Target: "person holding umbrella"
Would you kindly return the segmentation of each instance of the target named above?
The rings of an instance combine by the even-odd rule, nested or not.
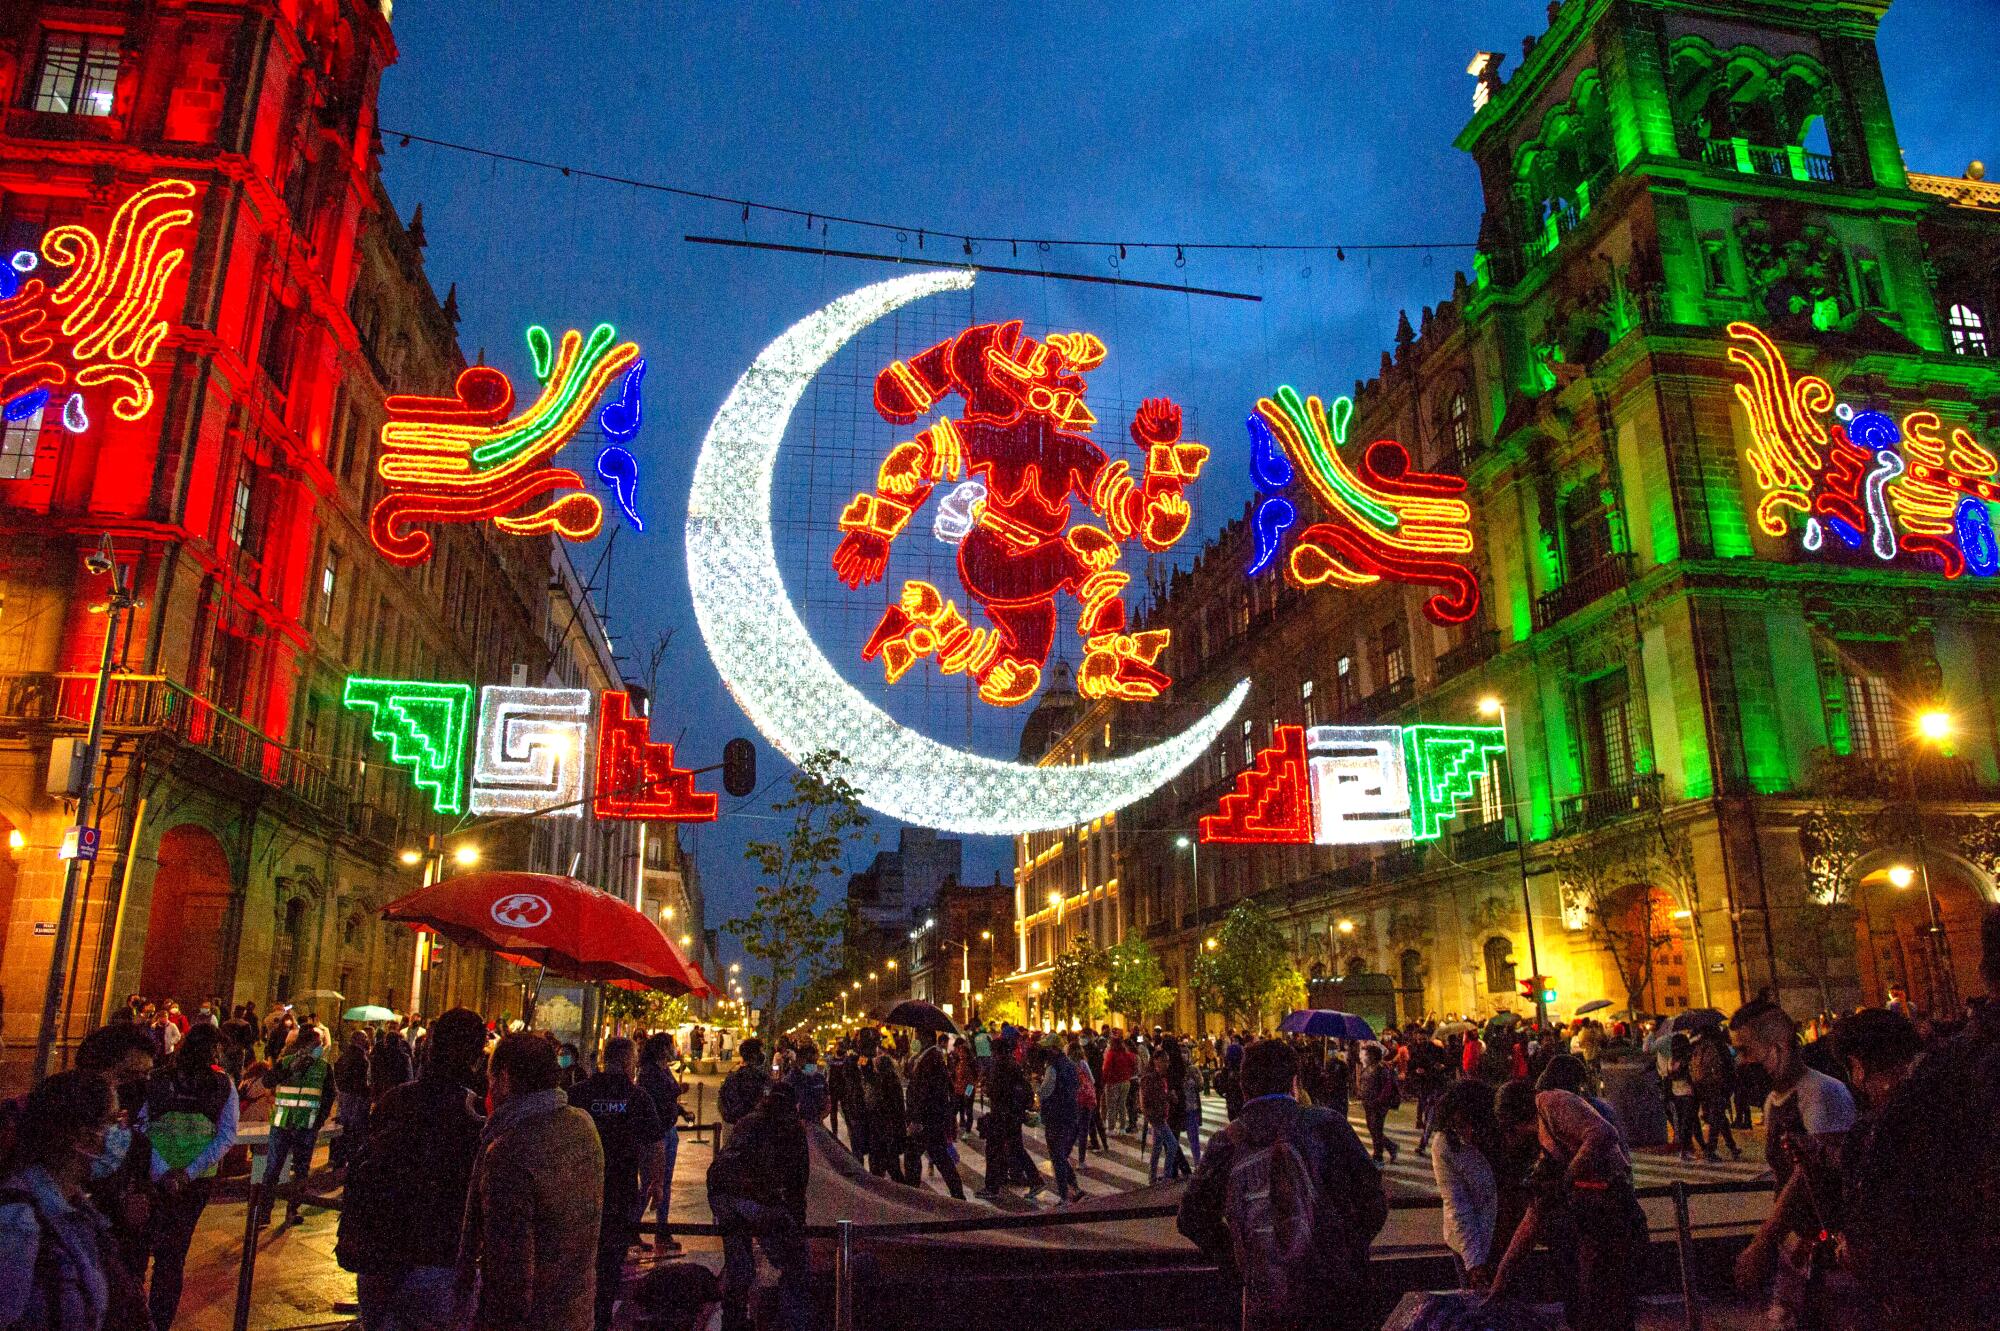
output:
[[[965,1194],[951,1144],[951,1135],[956,1116],[955,1098],[942,1045],[944,1031],[934,1030],[924,1033],[924,1047],[911,1066],[908,1093],[908,1112],[918,1149],[940,1176],[952,1197],[963,1201]]]

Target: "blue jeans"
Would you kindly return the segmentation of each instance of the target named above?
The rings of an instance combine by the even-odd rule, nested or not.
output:
[[[1176,1134],[1163,1123],[1148,1122],[1152,1132],[1152,1142],[1148,1173],[1149,1183],[1158,1180],[1161,1176],[1162,1157],[1165,1157],[1166,1177],[1172,1179],[1186,1172],[1185,1160]]]
[[[721,1229],[724,1255],[722,1281],[724,1331],[751,1326],[749,1303],[756,1273],[753,1239],[778,1273],[780,1323],[788,1331],[810,1331],[811,1317],[808,1289],[808,1253],[803,1231],[792,1215],[783,1209],[736,1196],[711,1192],[708,1199],[715,1224]]]
[[[1201,1135],[1202,1118],[1198,1109],[1189,1110],[1188,1121],[1185,1130],[1194,1166],[1199,1166],[1202,1152]]]
[[[1065,1199],[1078,1188],[1075,1172],[1070,1158],[1077,1144],[1077,1125],[1072,1121],[1045,1121],[1045,1138],[1053,1172],[1058,1197]]]
[[[663,1140],[664,1158],[660,1198],[656,1210],[660,1237],[663,1241],[671,1234],[668,1225],[672,1195],[672,1186],[680,1135],[674,1123],[669,1123]]]
[[[272,1127],[270,1131],[266,1165],[263,1178],[266,1189],[263,1211],[268,1216],[276,1199],[276,1190],[283,1180],[283,1170],[288,1161],[292,1164],[294,1182],[304,1180],[310,1172],[312,1159],[316,1146],[317,1128],[286,1128]],[[296,1212],[299,1203],[295,1200],[288,1203],[288,1210]]]
[[[449,1331],[458,1323],[458,1297],[455,1287],[455,1269],[450,1266],[420,1266],[401,1271],[359,1274],[356,1281],[362,1331]]]

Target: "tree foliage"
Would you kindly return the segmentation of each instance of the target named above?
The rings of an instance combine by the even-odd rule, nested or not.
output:
[[[1651,828],[1609,830],[1578,837],[1558,847],[1550,856],[1565,900],[1581,911],[1591,939],[1609,954],[1632,1009],[1640,1010],[1650,984],[1658,951],[1676,936],[1653,906],[1650,890],[1659,857]]]
[[[1297,975],[1283,933],[1262,909],[1246,901],[1233,907],[1214,936],[1218,947],[1209,950],[1204,942],[1194,968],[1194,987],[1203,1004],[1220,1010],[1226,1021],[1234,1024],[1246,1021],[1260,1029],[1266,1025],[1265,1016],[1273,1010],[1287,989],[1287,977]]]
[[[791,776],[791,793],[772,807],[790,818],[790,829],[781,841],[748,843],[744,855],[762,874],[750,913],[727,922],[724,927],[762,967],[750,974],[748,990],[752,1005],[761,1011],[761,1030],[768,1038],[777,1028],[777,1015],[788,1007],[788,996],[817,979],[826,968],[829,950],[841,934],[840,912],[820,908],[821,888],[841,873],[849,847],[862,837],[870,819],[860,808],[857,789],[841,774],[846,760],[833,750],[821,748],[808,756]]]
[[[1078,935],[1056,960],[1048,984],[1047,1001],[1051,1011],[1061,1020],[1079,1019],[1091,1022],[1103,1009],[1103,987],[1108,968],[1104,953],[1086,936]]]
[[[669,995],[653,990],[635,992],[607,984],[600,990],[600,1008],[607,1017],[632,1024],[635,1028],[650,1030],[671,1029],[694,1021],[693,1007],[685,996]]]
[[[1144,1026],[1149,1019],[1169,1009],[1177,998],[1177,990],[1165,983],[1165,974],[1161,961],[1145,939],[1135,934],[1106,950],[1106,998],[1108,1010],[1122,1015],[1135,1026]]]

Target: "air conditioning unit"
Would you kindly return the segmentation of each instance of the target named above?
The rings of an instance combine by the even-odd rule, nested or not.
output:
[[[59,737],[53,740],[45,785],[46,794],[77,799],[82,793],[87,772],[88,745],[85,739],[78,737]]]

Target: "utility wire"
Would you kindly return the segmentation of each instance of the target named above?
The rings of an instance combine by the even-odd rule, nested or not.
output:
[[[960,241],[962,246],[986,244],[1029,245],[1045,250],[1055,246],[1107,249],[1128,250],[1174,250],[1179,263],[1187,251],[1294,252],[1332,252],[1342,260],[1348,248],[1359,252],[1394,251],[1477,250],[1474,242],[1269,242],[1122,240],[987,234],[863,218],[692,189],[663,182],[613,174],[384,127],[378,132],[406,147],[413,142],[502,162],[694,200],[730,205],[739,209],[746,224],[752,211],[806,220],[807,225],[834,223],[892,233],[905,242],[914,233],[921,250],[927,238]]]

